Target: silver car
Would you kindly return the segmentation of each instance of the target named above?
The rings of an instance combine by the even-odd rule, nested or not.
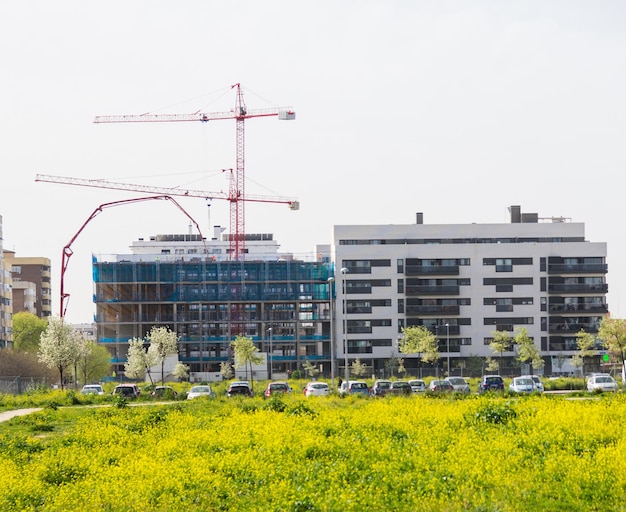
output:
[[[462,377],[456,377],[452,376],[445,379],[451,384],[455,392],[462,393],[469,393],[470,389],[469,385],[466,380]]]

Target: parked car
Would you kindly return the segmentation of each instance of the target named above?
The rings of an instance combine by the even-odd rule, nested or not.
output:
[[[509,385],[509,393],[524,394],[522,393],[531,394],[534,390],[534,382],[532,378],[524,376],[520,377],[514,377]]]
[[[343,395],[350,394],[359,394],[369,396],[369,389],[366,383],[361,381],[343,381],[339,390],[339,393]]]
[[[408,382],[411,387],[413,392],[416,393],[421,393],[426,391],[426,386],[425,382],[421,379],[412,379],[414,380],[409,380]]]
[[[245,381],[235,381],[230,383],[227,392],[227,397],[240,396],[245,396],[252,397],[253,393],[251,388],[249,382]]]
[[[410,385],[407,381],[393,381],[388,391],[389,394],[398,395],[409,395],[413,393],[412,389]]]
[[[187,399],[192,399],[202,397],[206,397],[213,398],[215,397],[215,393],[210,385],[198,385],[192,387],[189,391],[187,395]]]
[[[325,396],[330,394],[330,387],[327,383],[323,382],[314,381],[308,383],[304,388],[303,392],[306,397],[313,396]]]
[[[534,391],[541,393],[545,392],[544,391],[544,386],[539,376],[537,375],[523,375],[522,377],[532,378],[534,385]]]
[[[589,377],[587,381],[587,390],[590,392],[616,392],[618,388],[618,384],[612,376],[608,374],[594,374]]]
[[[429,391],[435,393],[449,393],[455,391],[451,383],[444,379],[434,379],[429,384]]]
[[[264,393],[264,398],[268,398],[272,395],[279,393],[286,394],[291,392],[291,389],[288,383],[284,382],[270,382],[267,386]]]
[[[156,398],[175,399],[177,396],[177,392],[170,386],[156,386],[151,393],[151,397]]]
[[[140,390],[136,384],[120,384],[115,387],[112,394],[117,395],[121,395],[127,398],[138,398],[140,395]]]
[[[103,395],[105,394],[102,386],[98,384],[92,384],[90,385],[84,385],[81,390],[82,395],[83,394],[92,394]]]
[[[470,387],[466,380],[462,377],[458,376],[451,376],[444,379],[451,384],[455,392],[462,393],[470,393]]]
[[[501,376],[497,375],[484,375],[479,385],[478,389],[479,393],[483,393],[491,391],[504,391],[504,381]]]
[[[374,396],[384,396],[389,390],[391,386],[391,381],[382,379],[380,379],[375,381],[375,382],[371,389],[371,394]]]

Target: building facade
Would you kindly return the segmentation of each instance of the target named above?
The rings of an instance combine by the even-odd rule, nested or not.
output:
[[[246,260],[233,262],[228,255],[229,240],[216,236],[209,240],[201,239],[199,235],[160,235],[133,243],[131,255],[93,256],[97,336],[98,342],[109,348],[116,373],[123,376],[129,339],[144,338],[152,327],[168,327],[179,335],[179,361],[189,366],[191,381],[220,380],[221,363],[233,361],[231,342],[239,335],[251,338],[267,358],[268,374],[286,376],[308,361],[318,366],[327,375],[330,371],[331,354],[330,281],[332,267],[327,258],[312,258],[308,261],[279,253],[278,246],[271,235],[246,235]],[[254,378],[268,378],[266,374]]]
[[[435,374],[467,375],[489,357],[498,358],[489,347],[494,331],[507,331],[511,336],[519,328],[526,328],[545,362],[543,372],[547,374],[564,372],[563,361],[578,351],[576,335],[581,329],[596,334],[601,320],[607,314],[606,243],[586,241],[584,225],[561,218],[540,219],[537,214],[523,214],[519,206],[511,206],[511,223],[483,224],[428,225],[423,223],[423,214],[417,214],[417,223],[409,225],[378,225],[334,226],[333,257],[336,265],[337,343],[338,371],[342,376],[346,365],[351,365],[357,358],[368,366],[371,376],[385,375],[389,358],[402,357],[409,374],[416,375],[424,371]],[[398,354],[398,342],[404,327],[423,326],[437,336],[441,360],[424,369],[418,355]],[[504,355],[508,374],[528,369],[516,367],[514,346]]]
[[[50,258],[41,257],[19,257],[12,251],[4,251],[6,262],[10,266],[15,292],[13,299],[13,313],[25,311],[33,313],[44,319],[49,318],[52,314],[51,264]]]
[[[3,244],[2,215],[0,218],[0,348],[13,347],[12,326],[12,283],[10,265],[5,259],[4,255]]]

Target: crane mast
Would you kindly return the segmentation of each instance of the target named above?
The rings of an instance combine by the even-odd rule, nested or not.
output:
[[[236,163],[235,170],[231,177],[227,200],[230,202],[230,249],[231,257],[238,260],[245,256],[245,212],[244,201],[253,199],[248,199],[245,193],[245,120],[258,117],[276,117],[280,120],[295,120],[295,111],[290,107],[255,110],[248,111],[240,84],[231,85],[231,89],[236,89],[236,96],[234,110],[227,112],[196,112],[189,114],[155,114],[100,116],[95,116],[94,123],[152,122],[180,122],[193,121],[206,122],[214,120],[234,119],[236,123]]]

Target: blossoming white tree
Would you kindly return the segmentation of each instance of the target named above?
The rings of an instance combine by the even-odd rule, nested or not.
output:
[[[76,359],[79,349],[77,344],[80,337],[75,334],[75,330],[60,317],[51,317],[45,331],[41,334],[38,355],[38,360],[50,368],[56,368],[59,372],[61,389],[64,389],[64,371],[73,364]]]

